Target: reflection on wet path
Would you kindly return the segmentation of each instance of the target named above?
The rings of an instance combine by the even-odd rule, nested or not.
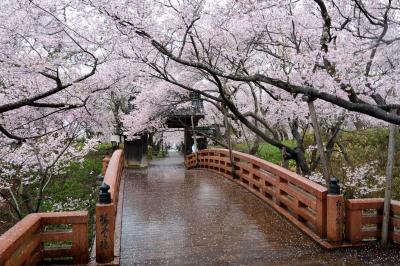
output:
[[[395,249],[390,250],[383,254],[372,249],[344,250],[329,252],[324,250],[288,222],[273,211],[262,201],[244,189],[218,175],[202,170],[185,170],[182,157],[175,153],[171,153],[169,158],[152,162],[148,170],[129,170],[125,182],[124,205],[121,248],[121,265],[147,264],[152,265],[366,265],[395,265],[400,256],[400,251]]]

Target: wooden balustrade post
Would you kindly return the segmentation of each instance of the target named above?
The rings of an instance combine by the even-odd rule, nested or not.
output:
[[[347,201],[346,204],[346,239],[350,241],[352,244],[356,244],[361,242],[362,240],[362,209],[354,209],[349,201]]]
[[[115,202],[111,202],[111,195],[109,191],[111,187],[104,182],[100,188],[101,191],[99,195],[99,203],[96,204],[96,262],[101,263],[106,263],[111,262],[114,258],[114,248],[115,218]]]
[[[343,238],[343,232],[344,210],[344,199],[343,195],[336,195],[328,194],[327,197],[327,237],[329,241],[336,242],[342,242]]]
[[[107,168],[111,158],[110,157],[109,155],[106,155],[102,161],[102,175],[105,176]]]
[[[107,204],[101,204],[99,202],[96,206],[96,262],[100,263],[104,263],[111,262],[114,258],[114,245],[115,217],[115,207],[113,203]]]
[[[72,245],[73,263],[76,264],[84,264],[88,263],[89,259],[89,251],[88,230],[88,226],[87,221],[86,223],[74,224],[72,226]]]
[[[327,229],[327,203],[326,194],[324,194],[324,197],[316,199],[316,232],[321,238],[325,238],[326,237]]]
[[[274,197],[275,199],[275,204],[280,207],[281,207],[281,201],[280,201],[282,193],[281,186],[281,182],[282,184],[285,180],[280,177],[277,177],[276,188]]]

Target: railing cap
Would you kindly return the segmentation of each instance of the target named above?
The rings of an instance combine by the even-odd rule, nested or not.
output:
[[[350,199],[346,200],[346,208],[353,210],[373,209],[379,209],[383,208],[384,200],[383,198],[368,198],[364,199]]]
[[[124,154],[122,149],[115,150],[111,158],[105,174],[104,181],[105,182],[109,185],[110,185],[110,189],[109,191],[111,195],[111,200],[114,201],[117,195],[118,191],[116,191],[117,186],[119,185],[116,183],[120,181],[118,179],[117,181],[119,170],[120,164],[124,159]]]
[[[306,178],[295,173],[285,168],[249,154],[244,153],[236,151],[233,151],[233,155],[255,165],[265,170],[270,172],[275,175],[289,180],[315,196],[320,199],[326,199],[327,192],[327,188]],[[212,153],[229,154],[229,151],[227,149],[218,148],[214,149],[207,149],[199,151],[199,154]]]

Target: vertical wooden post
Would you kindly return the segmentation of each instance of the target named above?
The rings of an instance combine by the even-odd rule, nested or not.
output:
[[[328,194],[327,197],[327,237],[329,241],[336,242],[342,242],[343,238],[343,228],[344,210],[345,206],[344,205],[344,199],[343,195],[336,195]]]
[[[327,225],[327,201],[326,196],[324,195],[325,197],[319,198],[317,198],[316,203],[316,229],[317,233],[321,238],[325,238],[326,237]]]
[[[362,210],[353,208],[352,204],[348,201],[346,203],[346,239],[350,241],[352,244],[356,244],[361,242],[362,240]]]
[[[115,209],[114,202],[110,204],[96,204],[96,262],[101,263],[106,263],[112,261],[114,258],[114,240],[115,218]]]
[[[275,198],[275,204],[279,206],[279,207],[283,206],[281,204],[281,199],[280,201],[282,193],[281,187],[281,183],[283,183],[287,180],[281,178],[281,177],[278,176],[276,180],[276,186],[274,198]]]
[[[89,252],[88,231],[88,224],[86,223],[81,223],[79,224],[73,224],[72,227],[72,248],[73,260],[74,264],[84,264],[88,263],[89,259]]]

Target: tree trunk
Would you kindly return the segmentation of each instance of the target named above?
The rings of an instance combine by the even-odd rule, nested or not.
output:
[[[292,159],[296,159],[297,173],[305,175],[309,175],[311,173],[304,154],[305,153],[303,139],[302,135],[298,132],[298,122],[299,121],[295,120],[290,123],[291,134],[292,132],[293,137],[296,141],[296,148],[294,149],[295,153],[295,157]],[[285,159],[288,160],[288,158]]]
[[[197,141],[197,137],[194,124],[193,116],[191,116],[192,132],[192,136],[194,141],[195,151],[196,165],[197,167],[199,163],[198,156],[198,150]]]
[[[20,220],[23,218],[23,214],[20,209],[19,204],[13,192],[10,187],[9,191],[11,198],[7,195],[6,195],[0,191],[0,195],[14,211],[17,215],[19,220]]]
[[[232,151],[231,134],[230,130],[230,126],[227,115],[227,111],[225,106],[223,106],[224,115],[225,131],[226,138],[228,146],[230,162],[231,164],[231,168],[232,178],[236,179],[235,171],[234,160]]]
[[[308,103],[309,110],[313,126],[315,136],[318,148],[320,155],[320,160],[322,165],[323,175],[326,183],[326,187],[329,187],[330,180],[329,167],[323,143],[318,124],[317,116],[314,105],[313,100],[309,100]]]
[[[249,154],[254,155],[256,155],[259,150],[260,146],[260,140],[258,136],[257,136],[255,141],[253,145],[252,144],[249,150]]]
[[[394,124],[390,124],[389,129],[388,152],[386,171],[386,184],[385,193],[384,206],[382,226],[381,239],[381,244],[384,245],[387,243],[389,231],[390,211],[391,200],[392,194],[392,187],[393,169],[395,161],[396,147],[396,136],[397,126]],[[396,113],[393,110],[392,113]]]
[[[39,207],[40,209],[40,204],[38,201],[38,206],[34,207],[33,199],[29,191],[29,187],[26,185],[25,184],[22,188],[21,198],[24,204],[26,209],[27,209],[28,213],[33,213],[38,212]]]
[[[284,146],[281,150],[281,154],[282,166],[283,167],[287,169],[289,169],[289,165],[288,160],[287,161],[285,154],[286,156],[286,150]]]

